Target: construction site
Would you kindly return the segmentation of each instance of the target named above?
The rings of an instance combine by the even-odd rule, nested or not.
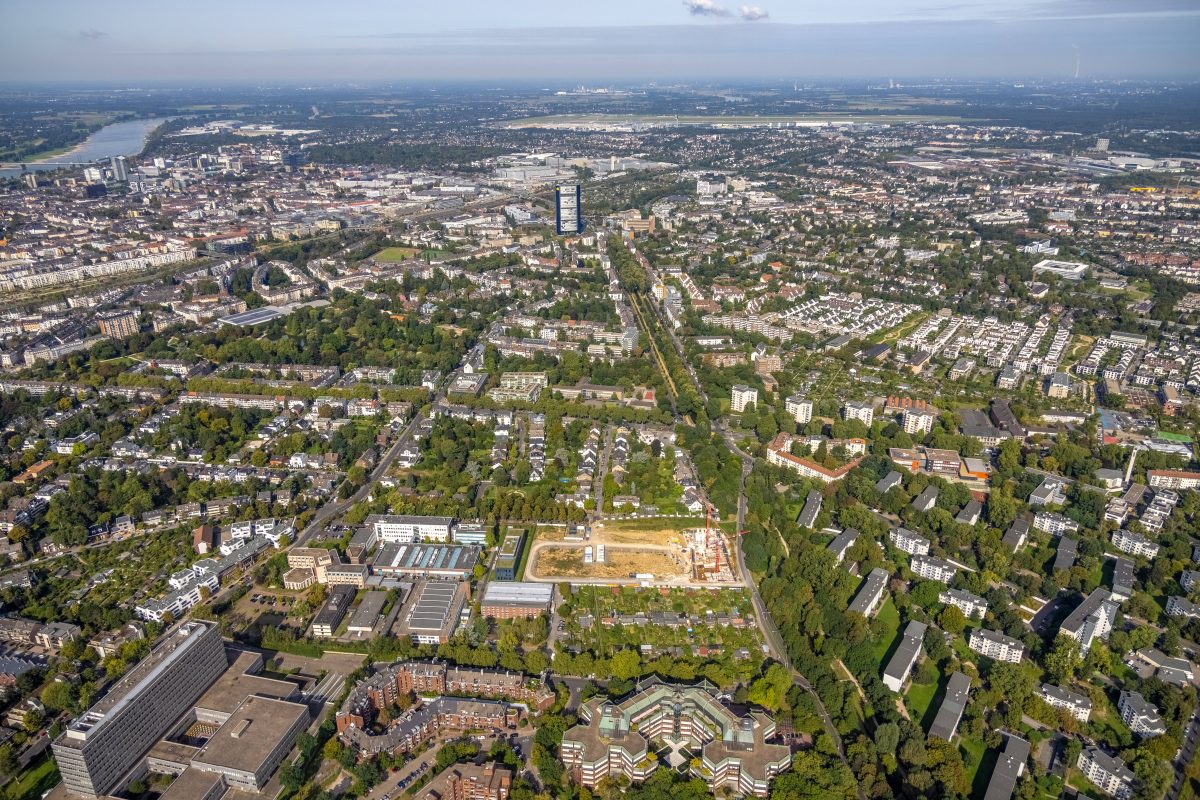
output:
[[[635,583],[666,586],[739,585],[731,559],[728,536],[707,518],[702,526],[696,526],[697,518],[676,518],[599,520],[592,526],[579,528],[565,533],[560,529],[540,532],[532,546],[525,580],[582,583]]]

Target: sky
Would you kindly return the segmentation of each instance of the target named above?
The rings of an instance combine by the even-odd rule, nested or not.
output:
[[[801,81],[808,79],[953,78],[1064,78],[1137,78],[1200,78],[1200,0],[598,0],[118,0],[18,0],[6,7],[0,41],[0,82],[225,83],[453,82],[531,81],[551,86],[657,79]]]

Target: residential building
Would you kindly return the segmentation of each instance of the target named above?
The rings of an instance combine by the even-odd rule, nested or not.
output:
[[[1156,707],[1145,699],[1140,693],[1129,691],[1121,691],[1118,705],[1122,719],[1132,732],[1144,738],[1161,735],[1166,732],[1166,727],[1160,713]]]
[[[1024,773],[1025,765],[1030,752],[1029,742],[1011,733],[1007,733],[1004,750],[1000,754],[995,765],[983,800],[1009,800],[1013,795],[1017,782]]]
[[[930,541],[903,527],[889,530],[889,539],[896,548],[910,555],[928,555],[930,547]]]
[[[1152,559],[1156,557],[1159,551],[1159,545],[1149,540],[1144,536],[1138,533],[1124,529],[1119,529],[1112,532],[1112,544],[1122,551],[1138,557]]]
[[[1077,762],[1078,768],[1088,780],[1104,791],[1118,800],[1126,800],[1132,796],[1136,780],[1133,773],[1120,758],[1114,757],[1095,747],[1088,747],[1082,751]]]
[[[873,569],[848,607],[848,611],[859,613],[868,618],[872,617],[881,602],[890,576],[886,570],[877,567]]]
[[[565,732],[561,748],[562,761],[579,784],[588,788],[597,786],[607,777],[621,777],[637,783],[647,779],[659,762],[649,757],[649,742],[667,736],[682,742],[699,755],[699,763],[691,766],[692,773],[706,782],[714,793],[726,787],[734,794],[767,797],[772,779],[791,764],[791,751],[786,745],[769,743],[775,732],[774,721],[761,711],[739,716],[718,700],[716,689],[706,686],[681,686],[643,680],[635,694],[617,704],[601,697],[587,701],[580,709],[581,723]]]
[[[968,643],[971,650],[998,661],[1013,663],[1020,663],[1024,656],[1024,645],[1021,641],[1002,634],[984,629],[976,629],[971,632]]]
[[[1102,588],[1096,588],[1062,622],[1059,632],[1076,640],[1080,645],[1081,654],[1085,656],[1096,639],[1107,640],[1112,629],[1118,607],[1117,603],[1112,600],[1110,590]]]
[[[928,732],[929,736],[936,737],[948,742],[952,740],[965,709],[972,680],[962,672],[955,672],[950,675],[942,702]]]
[[[1042,683],[1039,688],[1038,697],[1052,707],[1065,710],[1078,721],[1085,722],[1089,720],[1092,707],[1090,698],[1062,687],[1046,683]]]
[[[793,395],[785,398],[785,410],[794,420],[797,424],[806,424],[811,421],[813,413],[813,403],[800,395]]]
[[[908,409],[902,413],[902,425],[905,432],[913,436],[923,436],[930,433],[937,416],[930,410]]]
[[[938,601],[958,608],[967,618],[982,618],[987,611],[987,602],[981,597],[965,590],[949,588],[940,593]]]
[[[757,407],[758,399],[758,394],[757,390],[744,385],[739,384],[732,387],[731,400],[731,407],[733,412],[738,413],[742,413],[751,403]]]
[[[904,631],[899,645],[883,671],[883,683],[894,692],[900,692],[903,685],[920,655],[927,624],[914,620],[909,622]]]
[[[845,420],[859,420],[869,428],[872,425],[874,413],[874,407],[872,403],[868,402],[855,402],[851,401],[844,404],[843,409],[843,416]]]
[[[945,583],[949,583],[957,572],[958,566],[937,557],[930,556],[914,555],[910,560],[910,569],[920,577]]]
[[[1193,472],[1174,470],[1148,470],[1147,475],[1149,484],[1152,488],[1159,489],[1183,490],[1200,488],[1200,472]]]

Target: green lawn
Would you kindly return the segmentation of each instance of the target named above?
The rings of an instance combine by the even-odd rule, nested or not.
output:
[[[939,670],[937,681],[927,684],[911,683],[905,697],[905,702],[914,722],[925,728],[924,721],[937,694],[943,677]]]
[[[387,247],[375,254],[372,258],[377,261],[381,262],[392,263],[399,262],[411,259],[417,255],[420,251],[415,248],[403,247]]]
[[[3,789],[3,800],[36,800],[59,782],[60,778],[56,764],[47,753],[41,760],[36,762]]]
[[[986,791],[997,757],[997,752],[988,750],[982,740],[959,736],[960,749],[964,752],[964,759],[968,764],[966,771],[967,778],[972,787],[972,798],[982,798]]]
[[[899,613],[890,595],[881,606],[875,618],[872,622],[872,627],[882,630],[882,632],[874,649],[876,659],[882,667],[885,657],[892,646],[898,633],[900,625]]]

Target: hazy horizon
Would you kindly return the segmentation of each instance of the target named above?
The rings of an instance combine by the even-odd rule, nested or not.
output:
[[[775,81],[895,77],[1093,79],[1200,78],[1200,6],[1191,0],[894,0],[870,0],[833,6],[794,2],[726,3],[715,0],[620,0],[572,6],[538,0],[510,4],[467,0],[409,8],[373,0],[333,5],[306,0],[212,1],[203,8],[130,0],[96,3],[68,0],[51,4],[22,4],[10,11],[9,40],[0,55],[4,83],[59,82],[116,83],[495,82],[560,84],[566,81],[677,80]]]

